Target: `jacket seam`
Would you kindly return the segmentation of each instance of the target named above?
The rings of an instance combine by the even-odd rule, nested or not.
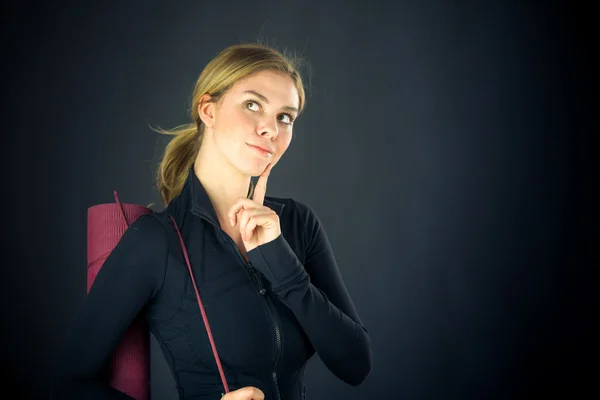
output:
[[[158,329],[151,329],[152,334],[156,337],[157,341],[161,344],[161,349],[164,354],[164,356],[170,359],[169,365],[170,369],[175,365],[173,356],[171,352],[167,347],[163,347],[165,342],[160,334]],[[183,394],[183,388],[179,379],[179,376],[173,369],[171,373],[173,377],[176,384],[177,391],[180,396]]]
[[[282,291],[293,285],[301,280],[306,276],[304,275],[308,275],[305,270],[302,270],[299,274],[286,283],[280,286],[273,290],[274,294]]]
[[[292,200],[291,202],[292,202],[298,222],[302,221],[301,225],[302,227],[301,232],[302,242],[304,257],[306,260],[307,246],[307,225],[305,220],[301,219],[301,214],[296,201]]]
[[[157,223],[161,226],[163,233],[165,241],[165,254],[163,262],[163,266],[162,277],[159,285],[157,285],[157,290],[155,296],[159,295],[163,290],[166,279],[166,275],[167,271],[169,254],[170,248],[170,242],[166,230],[164,226],[158,219],[154,214],[153,216]]]

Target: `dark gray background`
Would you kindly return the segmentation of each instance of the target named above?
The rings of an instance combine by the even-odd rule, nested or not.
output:
[[[293,197],[314,207],[324,223],[349,290],[373,341],[373,372],[359,388],[351,388],[329,373],[316,356],[307,369],[308,399],[496,399],[521,398],[548,393],[572,395],[597,380],[585,363],[598,364],[591,326],[598,288],[590,273],[593,262],[586,257],[595,237],[592,163],[587,121],[591,121],[590,13],[564,3],[407,1],[403,2],[279,1],[156,2],[120,3],[65,1],[58,3],[9,2],[4,4],[2,35],[4,105],[3,206],[2,355],[4,389],[16,388],[16,398],[44,398],[55,353],[85,294],[87,207],[112,200],[112,190],[118,190],[123,201],[145,205],[160,200],[151,183],[156,158],[165,143],[147,125],[169,127],[188,122],[189,96],[204,65],[224,46],[260,38],[277,47],[297,50],[309,61],[307,109],[298,121],[290,150],[271,174],[269,189],[271,195]],[[153,399],[175,399],[176,391],[164,360],[153,341]]]

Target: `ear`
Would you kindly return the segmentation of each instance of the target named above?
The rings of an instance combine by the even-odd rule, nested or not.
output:
[[[209,94],[205,94],[200,97],[197,110],[200,118],[205,126],[209,128],[213,128],[214,124],[216,105],[212,100],[211,96]]]

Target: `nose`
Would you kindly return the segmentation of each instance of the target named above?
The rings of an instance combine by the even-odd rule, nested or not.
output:
[[[265,117],[261,121],[258,131],[259,135],[270,139],[276,137],[278,134],[278,122],[276,118]]]

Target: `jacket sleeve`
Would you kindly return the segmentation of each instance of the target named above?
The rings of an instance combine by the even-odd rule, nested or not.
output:
[[[164,228],[152,215],[142,215],[135,220],[124,233],[113,250],[104,262],[70,326],[53,369],[50,394],[51,399],[106,399],[123,400],[132,398],[111,387],[104,378],[111,358],[121,338],[144,306],[161,288],[164,276],[167,252],[167,242]]]
[[[303,328],[320,358],[331,372],[346,383],[356,386],[363,382],[370,373],[372,360],[371,341],[367,330],[360,319],[342,278],[325,231],[315,212],[304,204],[293,201],[299,214],[299,221],[303,221],[306,238],[306,255],[303,266],[283,235],[248,252],[248,257],[252,265],[270,281],[272,290],[292,311]]]

